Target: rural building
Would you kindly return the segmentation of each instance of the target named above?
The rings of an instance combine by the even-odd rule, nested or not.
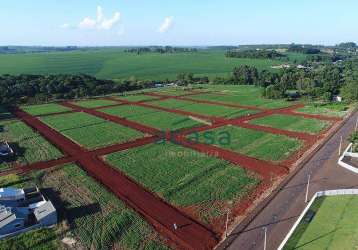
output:
[[[57,212],[51,201],[47,200],[40,192],[38,188],[22,189],[18,189],[9,187],[11,188],[0,188],[0,239],[13,236],[40,227],[48,227],[57,224]]]

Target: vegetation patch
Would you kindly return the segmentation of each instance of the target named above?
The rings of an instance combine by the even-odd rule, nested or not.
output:
[[[173,131],[184,128],[188,128],[196,126],[201,125],[201,124],[193,120],[188,117],[179,115],[172,113],[139,106],[131,105],[122,105],[124,106],[112,107],[114,108],[103,109],[102,112],[112,115],[121,117],[136,122],[155,128],[165,131],[169,130]]]
[[[297,112],[305,113],[310,114],[314,114],[326,116],[339,117],[343,117],[346,115],[349,108],[349,105],[342,103],[331,103],[329,104],[314,104],[306,105],[306,106],[302,108],[297,110]]]
[[[358,214],[357,210],[358,202],[358,196],[354,195],[347,195],[343,196],[319,197],[313,204],[309,211],[313,219],[309,221],[307,213],[283,249],[351,249],[355,249],[358,245],[358,230],[356,226],[358,223]]]
[[[92,100],[86,100],[80,101],[73,103],[75,104],[82,107],[87,108],[94,108],[108,106],[118,104],[117,102],[108,100],[94,99],[90,99]]]
[[[63,106],[59,104],[54,103],[50,103],[48,104],[36,105],[26,106],[22,106],[21,109],[30,114],[35,116],[44,115],[61,112],[69,111],[72,109]]]
[[[197,205],[207,205],[209,209],[201,211],[201,218],[205,218],[209,216],[210,208],[216,202],[230,203],[236,201],[241,198],[254,188],[259,183],[258,179],[250,175],[242,168],[208,155],[202,154],[187,148],[167,142],[153,144],[111,154],[106,156],[106,160],[112,165],[124,172],[135,180],[162,197],[169,202],[181,207],[185,207]]]
[[[41,120],[75,142],[90,149],[98,148],[114,144],[125,142],[142,137],[142,133],[115,123],[103,120],[103,119],[84,113],[72,113],[70,114],[56,115],[42,118]]]
[[[151,102],[151,104],[162,107],[180,110],[199,114],[209,116],[221,117],[230,118],[235,118],[244,116],[257,113],[256,111],[250,110],[246,110],[238,108],[234,108],[216,105],[205,104],[192,102],[188,101],[172,99],[167,99],[167,100]]]
[[[9,167],[15,163],[23,165],[29,164],[42,161],[46,161],[59,158],[63,155],[61,152],[42,137],[25,124],[17,120],[7,120],[5,121],[0,121],[0,140],[7,141],[14,151],[15,155],[8,160],[0,161],[0,169]]]
[[[221,133],[226,133],[230,139],[226,139],[224,143],[218,143],[213,141],[214,145],[259,159],[271,161],[281,161],[288,158],[304,144],[301,141],[281,135],[277,135],[264,132],[232,126],[228,126],[199,133],[199,139],[197,134],[188,135],[188,138],[203,143],[211,144],[209,139],[212,138]]]
[[[286,107],[287,107],[293,104],[284,100],[278,100],[266,99],[262,97],[262,89],[257,87],[244,85],[234,85],[230,86],[224,85],[207,85],[208,88],[216,91],[220,91],[221,93],[220,95],[213,93],[190,96],[191,99],[205,100],[212,101],[217,101],[225,103],[241,105],[254,106],[264,108],[272,109]]]
[[[261,118],[250,121],[251,124],[260,125],[281,129],[298,132],[304,132],[312,134],[316,134],[324,129],[329,126],[330,122],[313,119],[309,119],[297,116],[283,115],[279,115],[275,114]]]

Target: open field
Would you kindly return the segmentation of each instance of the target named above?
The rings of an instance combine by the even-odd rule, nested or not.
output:
[[[108,106],[117,104],[117,102],[112,101],[108,100],[94,99],[90,99],[88,100],[84,100],[75,102],[75,104],[81,107],[88,108],[94,108]]]
[[[117,116],[146,125],[159,129],[163,131],[171,130],[172,131],[184,128],[188,128],[200,125],[201,124],[187,117],[163,111],[138,106],[130,105],[123,105],[125,106],[120,106],[101,110],[104,112],[111,115]]]
[[[20,121],[14,119],[12,120],[0,121],[0,140],[4,140],[9,142],[10,146],[16,151],[15,162],[18,164],[24,165],[33,163],[37,162],[50,160],[58,158],[62,156],[62,153],[42,137],[26,125]],[[15,163],[10,161],[9,163],[0,161],[0,169],[9,167]]]
[[[0,245],[4,249],[22,249],[64,249],[65,245],[60,241],[65,237],[70,237],[76,240],[76,248],[97,249],[109,249],[113,247],[128,249],[168,249],[163,243],[158,234],[142,219],[135,212],[128,208],[119,200],[111,194],[104,188],[90,177],[81,169],[75,165],[67,165],[61,168],[52,170],[36,172],[24,177],[17,176],[3,177],[0,178],[0,183],[4,185],[14,183],[14,179],[23,186],[30,186],[36,184],[54,201],[59,212],[60,223],[53,229],[39,230],[30,232],[7,241],[1,241]],[[45,242],[45,245],[40,243]]]
[[[339,249],[343,250],[356,249],[358,246],[358,230],[356,225],[358,224],[358,214],[357,210],[358,202],[358,197],[355,195],[349,195],[347,196],[321,197],[317,199],[310,209],[315,214],[311,222],[308,222],[303,219],[289,240],[284,249],[305,249],[309,250],[328,249]]]
[[[156,101],[150,102],[149,104],[158,106],[162,107],[186,111],[195,113],[203,115],[210,116],[230,118],[235,118],[251,114],[255,114],[256,112],[252,110],[246,110],[238,108],[234,108],[221,106],[206,104],[196,103],[188,101],[172,99],[166,99],[168,100]]]
[[[142,136],[141,133],[126,127],[102,119],[85,113],[69,113],[71,114],[66,114],[43,117],[41,120],[67,137],[79,144],[87,148],[92,149],[110,145],[112,144],[124,142],[138,138]]]
[[[331,124],[327,121],[323,121],[315,119],[309,119],[297,116],[281,115],[272,115],[250,121],[251,124],[267,126],[275,128],[298,132],[304,132],[312,134],[316,134],[320,132]]]
[[[117,99],[135,102],[146,101],[150,100],[154,100],[158,99],[158,98],[150,96],[138,94],[136,95],[129,95],[119,96],[115,96],[113,97]]]
[[[49,104],[36,105],[26,106],[22,106],[21,109],[30,114],[36,116],[43,115],[60,112],[69,111],[70,109],[61,105],[55,103],[51,103]]]
[[[271,134],[259,131],[232,126],[227,126],[201,133],[200,132],[199,142],[204,143],[212,144],[222,148],[243,154],[263,160],[274,161],[281,161],[287,159],[293,153],[298,150],[303,145],[299,140],[280,135]],[[225,143],[220,143],[218,140],[223,133],[227,134],[230,140],[225,140]],[[189,139],[197,141],[197,134],[187,136]],[[213,141],[209,138],[214,138],[214,141]]]
[[[243,85],[233,85],[229,86],[225,85],[203,85],[203,87],[208,87],[209,90],[213,90],[222,93],[218,94],[213,93],[196,95],[194,96],[190,96],[191,99],[205,100],[212,101],[216,101],[226,103],[253,106],[270,109],[286,107],[294,104],[283,100],[272,100],[263,98],[261,94],[262,90],[259,88],[253,86]]]
[[[170,54],[148,53],[140,55],[132,53],[125,53],[122,48],[102,48],[84,51],[41,53],[18,54],[12,55],[0,55],[0,74],[57,74],[55,73],[68,74],[83,73],[93,75],[100,78],[117,79],[127,78],[134,76],[140,79],[150,79],[154,80],[167,79],[175,79],[178,73],[187,72],[213,77],[227,75],[231,73],[234,67],[241,65],[253,65],[261,69],[271,70],[271,65],[279,65],[283,62],[275,60],[253,59],[225,58],[225,50],[202,50],[196,53],[178,53]]]
[[[335,104],[319,105],[309,104],[302,108],[297,110],[297,112],[300,112],[310,114],[316,114],[329,116],[338,117],[343,117],[347,114],[347,110],[350,107],[343,103],[339,104]]]
[[[187,207],[202,206],[199,216],[203,219],[211,221],[217,216],[223,215],[225,212],[219,210],[231,202],[237,202],[255,187],[260,181],[256,178],[249,175],[246,171],[239,167],[209,155],[202,154],[186,148],[167,142],[153,144],[108,155],[106,159],[110,164],[116,167],[146,187],[159,195],[169,202],[181,207]],[[221,205],[217,207],[214,205]]]

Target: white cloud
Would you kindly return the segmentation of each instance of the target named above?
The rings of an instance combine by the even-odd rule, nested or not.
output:
[[[160,26],[158,30],[161,33],[165,33],[171,28],[173,24],[174,18],[173,16],[168,16],[170,17],[166,17],[163,22]]]
[[[97,14],[96,19],[90,18],[91,17],[86,17],[78,24],[78,28],[83,29],[92,29],[105,30],[109,30],[119,22],[121,18],[121,16],[120,12],[115,12],[113,16],[113,17],[108,19],[104,17],[103,11],[101,6],[97,6]]]

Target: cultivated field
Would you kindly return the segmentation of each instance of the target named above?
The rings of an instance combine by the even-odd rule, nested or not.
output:
[[[225,215],[225,208],[245,197],[261,181],[251,173],[251,174],[240,167],[218,159],[213,156],[202,154],[178,145],[168,142],[161,142],[108,155],[106,159],[109,163],[122,171],[152,191],[158,194],[169,202],[185,209],[192,210],[206,223],[212,223],[218,217]]]
[[[291,131],[300,132],[304,132],[312,134],[317,134],[330,125],[330,122],[315,119],[311,119],[303,118],[298,116],[282,115],[273,115],[271,116],[266,116],[266,117],[253,120],[249,123],[253,124],[267,126],[280,129],[285,129]]]
[[[212,135],[217,137],[221,133],[227,133],[230,139],[228,142],[222,143],[217,144],[216,146],[234,151],[243,154],[263,160],[274,161],[281,161],[287,159],[293,153],[300,149],[303,144],[299,140],[291,138],[281,135],[277,135],[249,129],[231,126],[223,127],[209,131]],[[207,140],[204,134],[209,132],[202,132],[202,136],[200,136],[200,142],[205,144]],[[197,136],[198,135],[189,135],[190,140]]]
[[[284,249],[330,249],[342,249],[340,250],[356,249],[358,245],[358,231],[356,226],[358,223],[358,215],[357,211],[358,201],[358,196],[351,195],[351,196],[322,197],[317,199],[310,210],[316,214],[310,222],[304,219],[299,225],[289,240]]]
[[[74,103],[77,105],[81,107],[88,108],[95,108],[100,107],[109,106],[117,104],[116,102],[108,100],[99,100],[92,99],[88,100],[84,100],[76,102]]]
[[[283,62],[275,60],[253,59],[225,58],[225,50],[205,50],[195,53],[183,53],[167,54],[151,53],[139,55],[132,53],[126,53],[120,48],[104,48],[84,51],[41,53],[6,55],[0,55],[0,74],[57,74],[55,73],[67,74],[84,73],[107,79],[117,79],[128,78],[134,76],[140,79],[164,80],[168,78],[175,79],[178,74],[184,72],[190,72],[211,77],[229,75],[232,71],[234,67],[241,65],[252,65],[262,69],[271,70],[271,65],[279,65]]]
[[[159,129],[163,131],[169,130],[173,131],[184,128],[188,128],[200,125],[200,123],[191,119],[187,117],[163,111],[137,106],[129,105],[125,105],[112,108],[104,109],[103,108],[103,112],[112,115],[118,116],[136,122]]]
[[[117,143],[121,143],[141,137],[142,133],[114,123],[106,121],[100,118],[83,113],[73,113],[69,114],[66,114],[42,117],[41,120],[53,128],[62,133],[67,137],[81,145],[89,149],[97,148]]]
[[[55,103],[52,103],[48,104],[37,105],[27,106],[22,106],[21,109],[28,113],[35,116],[45,115],[55,113],[70,111],[70,109]]]

